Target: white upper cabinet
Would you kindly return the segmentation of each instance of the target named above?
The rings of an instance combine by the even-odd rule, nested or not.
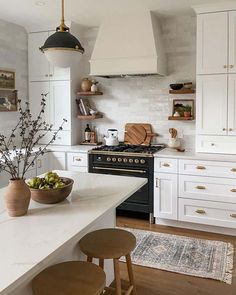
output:
[[[197,134],[214,135],[226,135],[227,133],[227,75],[201,75],[197,77],[197,107],[196,111],[197,125]]]
[[[54,31],[48,31],[44,32],[29,33],[28,47],[29,69],[29,81],[56,80],[70,80],[70,68],[61,68],[55,67],[49,63],[45,56],[39,49],[44,44],[46,40],[50,35],[54,33]]]
[[[230,74],[228,78],[228,135],[236,135],[236,74]]]
[[[29,34],[28,47],[29,69],[29,80],[31,81],[35,81],[48,80],[49,78],[49,73],[50,69],[49,66],[49,62],[46,60],[45,55],[38,49],[42,46],[49,35],[48,32],[41,32],[37,33],[31,33]]]
[[[219,13],[202,14],[198,16],[197,21],[197,74],[211,74],[228,73],[228,12],[221,12]],[[235,52],[232,53],[235,55]]]
[[[229,12],[229,73],[236,73],[236,11],[231,11],[233,12]]]

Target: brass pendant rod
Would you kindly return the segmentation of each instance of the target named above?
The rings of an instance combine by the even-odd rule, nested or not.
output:
[[[61,17],[61,23],[59,27],[59,31],[64,32],[69,30],[69,28],[65,25],[64,10],[64,0],[62,0],[61,5],[61,14],[62,12]]]

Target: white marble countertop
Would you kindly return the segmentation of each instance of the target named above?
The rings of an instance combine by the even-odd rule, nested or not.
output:
[[[0,294],[8,294],[30,276],[40,270],[40,266],[56,253],[59,248],[66,247],[67,242],[73,239],[88,227],[94,224],[111,209],[115,208],[145,184],[148,180],[141,178],[82,173],[63,171],[55,171],[61,176],[73,178],[75,182],[73,188],[72,194],[64,202],[53,205],[44,205],[31,201],[29,211],[27,215],[22,217],[12,218],[8,216],[4,206],[3,197],[5,188],[0,189],[0,283]]]
[[[69,152],[73,152],[86,153],[93,148],[97,146],[81,145],[65,146],[54,145],[50,145],[47,149],[49,151],[54,151]]]
[[[187,159],[203,160],[222,161],[236,162],[236,155],[224,154],[220,154],[200,153],[196,153],[195,151],[191,151],[179,152],[176,150],[168,148],[166,148],[162,150],[161,151],[154,154],[154,157],[165,158]]]

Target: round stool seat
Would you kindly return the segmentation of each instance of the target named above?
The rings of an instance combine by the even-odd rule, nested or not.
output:
[[[105,285],[105,274],[103,270],[99,267],[91,263],[86,262],[74,261],[56,264],[44,270],[33,279],[32,286],[33,290],[33,294],[38,295],[76,295],[80,294],[87,295],[99,295],[103,292]]]
[[[87,234],[79,241],[80,250],[89,257],[97,258],[102,259],[110,259],[119,258],[128,254],[132,252],[136,245],[136,240],[135,236],[131,233],[127,231],[119,229],[104,229],[100,230],[97,230]]]

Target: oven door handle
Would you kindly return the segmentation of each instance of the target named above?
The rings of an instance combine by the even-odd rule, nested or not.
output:
[[[100,170],[114,171],[129,172],[144,174],[147,174],[147,171],[143,170],[126,169],[111,168],[99,167],[93,166],[93,169]]]

